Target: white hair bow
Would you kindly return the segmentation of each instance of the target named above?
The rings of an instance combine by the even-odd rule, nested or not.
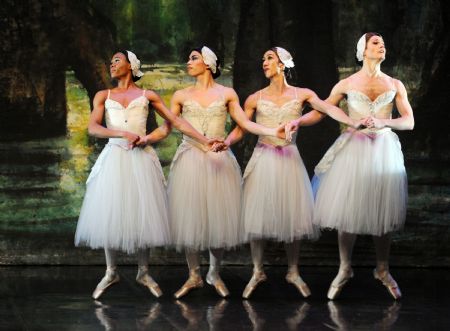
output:
[[[280,60],[285,66],[287,68],[292,68],[295,66],[293,61],[293,57],[291,55],[286,49],[279,47],[275,47],[276,51],[277,54]]]
[[[216,55],[212,50],[205,46],[203,46],[201,50],[201,54],[203,58],[203,62],[207,65],[208,65],[212,72],[212,73],[216,73],[217,69],[217,57]]]
[[[145,74],[143,72],[139,70],[141,66],[140,60],[137,57],[133,52],[127,50],[128,59],[129,59],[131,66],[132,71],[132,75],[135,77],[141,77]]]
[[[361,38],[358,40],[356,50],[356,56],[359,62],[362,62],[364,57],[364,51],[366,47],[366,34],[363,34]]]

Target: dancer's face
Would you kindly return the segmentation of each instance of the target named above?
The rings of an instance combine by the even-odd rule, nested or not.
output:
[[[123,53],[119,52],[115,54],[114,54],[111,60],[110,67],[110,72],[111,78],[118,78],[124,76],[125,76],[130,72],[131,68],[131,64],[126,60],[126,56]]]
[[[264,73],[265,77],[270,79],[271,78],[282,73],[284,68],[284,66],[279,59],[277,54],[272,50],[267,50],[269,51],[266,51],[262,59],[263,63],[262,62],[262,66]]]
[[[202,54],[196,51],[192,51],[189,56],[187,64],[187,71],[188,75],[195,77],[203,73],[208,69],[207,65],[203,62],[203,59]]]
[[[374,59],[382,61],[385,59],[386,55],[386,50],[384,42],[381,36],[372,36],[366,44],[365,54],[366,58],[370,59]]]

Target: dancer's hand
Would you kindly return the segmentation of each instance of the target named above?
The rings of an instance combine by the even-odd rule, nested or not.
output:
[[[299,128],[300,124],[300,117],[299,119],[288,122],[285,126],[285,131],[286,141],[291,142],[294,134]]]
[[[285,123],[283,123],[278,126],[280,127],[274,128],[275,133],[274,136],[281,139],[286,139],[285,128]]]
[[[385,124],[383,120],[381,119],[376,118],[372,116],[371,116],[367,118],[364,125],[368,127],[369,128],[381,129],[385,127]]]
[[[136,134],[127,131],[123,131],[122,136],[122,137],[128,141],[128,148],[134,148],[136,143],[139,139],[140,137]]]
[[[211,151],[215,152],[219,152],[227,150],[229,147],[229,145],[225,142],[217,142],[212,146]]]
[[[209,151],[216,152],[219,150],[215,150],[224,143],[223,139],[217,138],[212,138],[208,139],[207,147]]]
[[[139,137],[138,141],[135,142],[135,146],[141,147],[145,147],[148,143],[148,136],[139,136]]]
[[[365,126],[367,127],[366,123],[366,119],[362,119],[358,120],[352,120],[351,124],[350,126],[355,129],[357,129],[361,127],[361,126]]]

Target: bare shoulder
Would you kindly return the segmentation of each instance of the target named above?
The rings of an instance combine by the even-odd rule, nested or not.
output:
[[[151,90],[145,90],[144,96],[150,101],[155,101],[160,99],[160,97],[155,91]]]
[[[191,93],[192,87],[186,87],[186,88],[175,91],[173,95],[172,96],[172,102],[182,103],[187,99],[189,98],[189,94]]]
[[[392,82],[394,86],[397,90],[405,90],[405,86],[404,85],[400,80],[393,78],[392,77]]]
[[[308,88],[297,87],[293,87],[296,89],[296,92],[300,99],[301,98],[308,98],[313,95],[315,95],[315,92],[312,90]]]
[[[223,85],[219,85],[223,92],[225,99],[229,100],[237,97],[237,93],[236,92],[233,88],[224,86]]]
[[[355,74],[353,74],[348,77],[341,80],[335,85],[333,89],[336,92],[334,93],[345,94],[351,87],[353,82],[357,79],[357,75]]]
[[[108,97],[108,91],[110,90],[99,90],[95,95],[93,101],[94,108],[104,105],[105,102]]]
[[[259,100],[262,90],[259,90],[249,95],[247,98],[245,102],[245,106],[251,107],[255,108],[258,100]]]
[[[106,99],[108,96],[108,91],[110,90],[106,89],[105,90],[101,90],[96,93],[94,97],[95,99],[100,100],[106,100]]]

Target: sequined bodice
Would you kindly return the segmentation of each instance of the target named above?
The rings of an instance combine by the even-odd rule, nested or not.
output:
[[[270,128],[275,128],[282,124],[298,118],[302,115],[302,103],[296,99],[293,99],[278,107],[274,102],[267,100],[261,99],[257,101],[256,116],[256,123],[257,123]],[[259,136],[259,142],[265,143],[278,146],[284,146],[290,144],[283,139],[270,136]],[[290,143],[295,144],[295,135]]]
[[[145,96],[141,96],[131,101],[127,107],[123,107],[119,102],[109,98],[105,101],[105,107],[106,109],[105,114],[106,126],[110,129],[128,131],[140,135],[146,135],[146,124],[149,111],[148,106],[148,100]]]
[[[359,91],[355,90],[351,90],[347,92],[347,101],[348,105],[349,117],[356,120],[371,116],[378,118],[388,119],[391,118],[393,106],[393,100],[396,94],[396,90],[389,90],[381,94],[373,101],[369,97],[363,93]]]
[[[196,100],[188,100],[184,102],[182,109],[182,117],[186,120],[199,132],[209,138],[225,138],[225,127],[227,116],[227,108],[224,100],[220,99],[212,102],[206,107],[201,106]]]

